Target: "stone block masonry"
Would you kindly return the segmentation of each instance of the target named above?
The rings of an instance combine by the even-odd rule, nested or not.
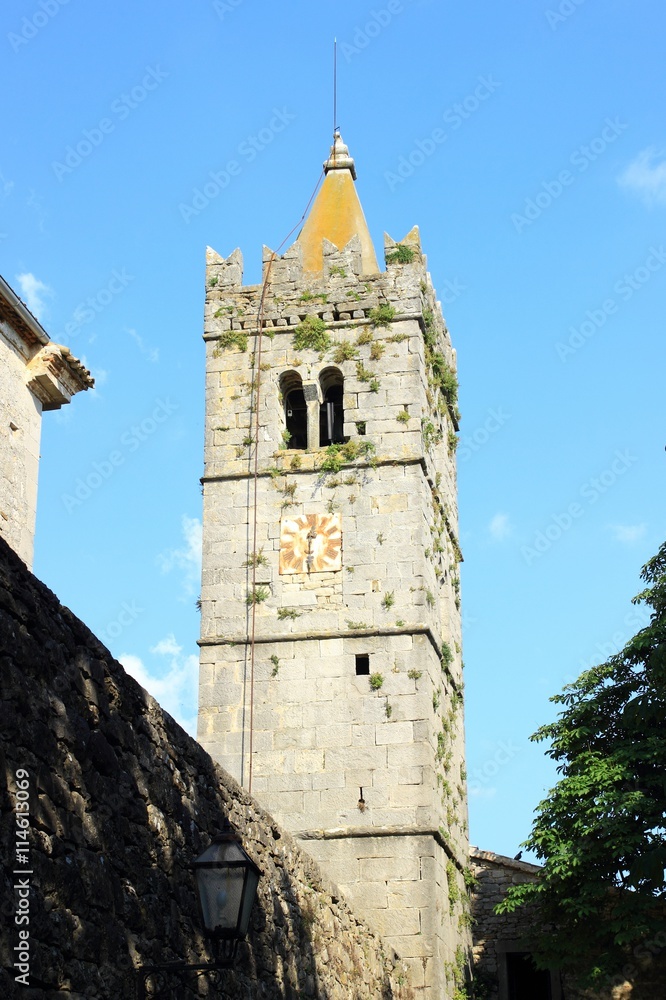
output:
[[[497,915],[494,908],[503,900],[508,886],[538,879],[539,870],[537,866],[489,852],[470,848],[470,866],[475,878],[472,896],[472,914],[474,921],[474,964],[476,976],[485,989],[488,1000],[510,1000],[507,955],[526,951],[538,920],[533,907],[523,907],[513,913]],[[627,961],[617,975],[609,976],[593,990],[583,988],[569,976],[562,976],[555,970],[550,975],[550,995],[553,1000],[657,1000],[665,995],[666,973],[666,931],[627,953]]]
[[[281,258],[264,251],[264,286],[243,286],[240,250],[225,258],[207,251],[205,334],[207,353],[201,658],[198,736],[203,745],[285,825],[337,883],[355,908],[407,964],[421,1000],[437,1000],[452,995],[470,944],[465,873],[467,862],[467,814],[463,727],[459,563],[455,455],[457,426],[455,355],[415,229],[398,245],[386,237],[387,271],[367,271],[358,235],[341,249],[323,239],[323,272],[309,274],[299,240]]]
[[[53,344],[39,323],[5,281],[0,276],[0,534],[30,567],[32,565],[42,413],[68,404],[75,393],[93,386],[91,375],[71,354],[68,348]]]
[[[128,675],[90,631],[39,582],[0,538],[0,705],[2,917],[0,940],[0,996],[15,1000],[113,1000],[135,996],[135,967],[170,961],[206,962],[211,959],[198,916],[191,864],[228,817],[263,874],[247,941],[241,948],[235,972],[226,973],[214,992],[202,985],[201,994],[175,982],[177,996],[183,1000],[199,996],[277,1000],[296,996],[313,1000],[412,1000],[408,971],[350,909],[316,864],[278,824]],[[18,853],[28,858],[25,874],[15,875]],[[26,980],[14,965],[18,954],[28,967]],[[28,801],[28,812],[17,810],[18,801]]]

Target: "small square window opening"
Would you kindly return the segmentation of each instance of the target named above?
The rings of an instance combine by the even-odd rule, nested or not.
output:
[[[356,675],[369,675],[370,672],[369,655],[365,654],[356,654],[355,659]]]

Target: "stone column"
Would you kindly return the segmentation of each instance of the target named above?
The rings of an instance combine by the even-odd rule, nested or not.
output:
[[[303,390],[307,408],[307,450],[311,452],[319,449],[319,439],[320,407],[323,400],[320,386],[318,382],[303,382]]]

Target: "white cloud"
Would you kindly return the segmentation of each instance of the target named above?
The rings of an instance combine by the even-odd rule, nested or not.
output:
[[[170,655],[177,658],[182,651],[182,647],[178,645],[173,634],[171,632],[168,636],[161,640],[153,647],[149,650],[153,653],[161,655]]]
[[[3,197],[8,197],[11,193],[14,187],[14,181],[5,178],[4,174],[0,170],[0,187]]]
[[[639,540],[644,536],[647,526],[643,523],[636,525],[621,525],[617,524],[608,526],[615,540],[621,543],[627,544],[631,544]]]
[[[485,799],[492,799],[496,797],[497,792],[497,788],[492,786],[483,787],[477,782],[471,782],[468,786],[468,795],[470,798]]]
[[[182,529],[185,545],[181,548],[166,550],[158,555],[157,560],[163,573],[169,573],[175,568],[182,572],[183,595],[181,599],[185,600],[197,593],[200,586],[201,574],[202,546],[202,525],[200,520],[183,515],[182,520]]]
[[[138,656],[128,653],[121,654],[118,658],[129,674],[136,679],[181,726],[191,735],[196,737],[197,695],[198,687],[198,657],[194,654],[182,656],[182,647],[178,645],[173,634],[169,634],[150,649],[151,655],[171,657],[167,668],[162,664],[148,668]]]
[[[151,363],[157,363],[159,360],[159,348],[151,348],[146,345],[141,337],[135,329],[127,328],[127,332],[135,341],[143,357]]]
[[[510,523],[508,515],[501,513],[497,513],[490,522],[488,529],[492,537],[496,541],[501,541],[510,536],[512,532],[512,527]]]
[[[16,279],[18,282],[21,292],[26,304],[35,317],[40,321],[44,313],[45,306],[43,298],[52,296],[53,292],[51,288],[38,279],[30,272],[17,275]]]
[[[618,181],[621,186],[629,188],[643,198],[648,205],[652,205],[656,203],[666,204],[666,152],[650,147],[640,152],[619,177]]]

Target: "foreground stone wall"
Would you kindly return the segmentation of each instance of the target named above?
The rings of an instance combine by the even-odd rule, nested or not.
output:
[[[489,990],[487,1000],[508,1000],[506,979],[503,973],[503,956],[506,952],[523,950],[520,944],[534,932],[534,914],[528,908],[500,916],[494,914],[494,908],[504,897],[509,885],[535,880],[540,870],[537,866],[472,848],[469,864],[477,880],[472,899],[472,915],[474,919],[474,959],[475,971]],[[666,930],[652,940],[644,942],[633,950],[620,974],[608,978],[600,988],[594,991],[583,990],[569,977],[553,974],[553,1000],[658,1000],[666,995]]]
[[[185,1000],[198,995],[230,998],[319,998],[323,1000],[408,1000],[412,995],[404,968],[386,956],[378,939],[354,915],[308,856],[124,671],[86,627],[43,586],[0,539],[0,696],[2,838],[0,844],[3,879],[0,996],[25,1000],[93,1000],[135,996],[136,966],[169,961],[208,961],[211,957],[201,933],[190,863],[204,849],[227,816],[242,838],[245,848],[264,872],[248,938],[239,955],[236,973],[224,973],[221,987],[201,981],[199,994],[176,982],[174,995]],[[15,979],[23,970],[13,966],[18,957],[27,958],[29,986]],[[29,802],[29,823],[25,821],[20,802]]]

